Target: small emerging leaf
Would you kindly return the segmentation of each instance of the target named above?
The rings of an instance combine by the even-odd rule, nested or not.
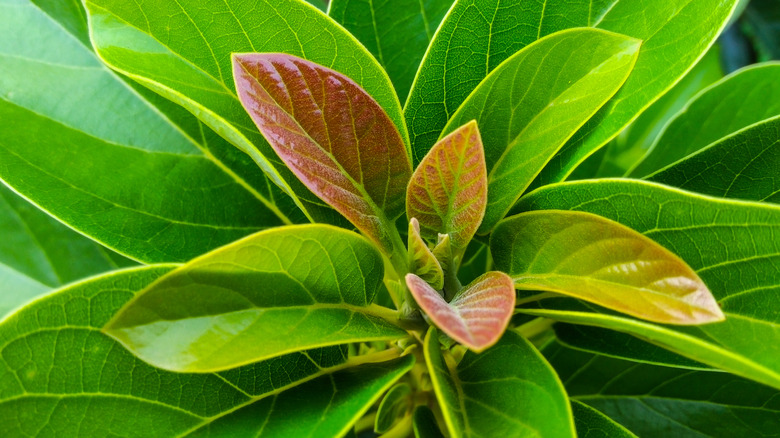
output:
[[[391,429],[394,424],[403,417],[410,406],[412,391],[411,387],[406,383],[399,383],[391,388],[386,394],[379,405],[376,416],[374,430],[378,433],[384,433]]]
[[[517,215],[500,223],[491,237],[491,246],[496,266],[511,275],[517,288],[527,290],[544,290],[571,296],[634,316],[661,323],[687,325],[699,324],[724,320],[724,316],[713,296],[698,275],[680,258],[650,239],[623,225],[590,213],[555,211],[536,211]]]
[[[411,165],[402,139],[394,124],[376,101],[351,79],[333,70],[291,55],[274,53],[256,54],[234,54],[234,74],[239,98],[259,129],[283,161],[310,190],[333,207],[382,248],[391,253],[393,245],[385,224],[402,214],[404,190],[411,173]]]
[[[441,290],[444,285],[444,276],[442,267],[436,257],[431,251],[420,235],[420,228],[419,223],[416,218],[412,218],[410,222],[408,240],[409,258],[408,262],[410,272],[414,273],[431,285],[435,290]]]
[[[421,233],[424,237],[434,238],[440,233],[450,235],[453,248],[465,249],[484,217],[487,200],[487,173],[481,137],[475,121],[471,121],[458,128],[435,144],[416,169],[409,183],[407,194],[407,216],[416,218],[420,221]]]
[[[485,274],[478,278],[462,291],[448,304],[439,293],[418,276],[411,274],[406,275],[407,285],[418,304],[440,329],[458,342],[479,353],[496,343],[504,332],[511,317],[515,304],[515,290],[511,278],[503,273],[494,271]]]

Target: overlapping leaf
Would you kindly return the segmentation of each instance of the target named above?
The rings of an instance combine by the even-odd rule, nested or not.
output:
[[[377,410],[374,429],[378,433],[384,433],[391,429],[396,422],[404,418],[410,409],[412,400],[412,388],[406,383],[399,383],[388,390],[381,402]]]
[[[224,431],[220,426],[224,421],[235,427],[259,427],[263,424],[275,431],[294,425],[297,430],[334,436],[344,429],[411,365],[406,357],[400,361],[363,365],[346,361],[346,350],[339,346],[288,355],[218,374],[189,374],[173,373],[150,367],[125,350],[115,341],[99,332],[100,327],[135,293],[175,267],[159,265],[110,274],[73,285],[26,306],[0,323],[0,423],[6,436],[23,436],[33,431],[44,434],[55,431],[67,436],[108,436],[119,432],[126,437],[148,437],[150,429],[159,436],[200,436],[209,429],[213,432]],[[326,392],[338,390],[334,397],[307,397],[315,391]],[[292,404],[295,410],[281,409]],[[376,356],[367,360],[383,360]]]
[[[607,438],[611,437],[622,438],[636,438],[636,436],[601,412],[585,404],[572,399],[572,409],[578,438]]]
[[[287,219],[278,207],[266,181],[261,179],[248,182],[215,157],[211,148],[219,149],[221,139],[192,119],[194,128],[175,123],[105,67],[82,42],[28,1],[15,0],[0,4],[0,120],[0,178],[17,191],[67,224],[111,248],[145,262],[185,260],[263,228],[282,224]]]
[[[675,86],[649,107],[633,122],[606,146],[598,150],[577,167],[567,179],[572,180],[600,177],[615,177],[624,175],[639,162],[652,146],[667,123],[671,119],[696,95],[705,88],[720,80],[723,76],[720,53],[720,46],[715,45],[709,51]]]
[[[712,196],[780,203],[780,115],[749,127],[706,148],[648,177],[649,180]]]
[[[724,322],[682,329],[658,326],[615,315],[591,313],[592,309],[580,307],[560,311],[544,310],[544,314],[570,322],[601,326],[633,334],[692,359],[780,388],[780,320],[776,296],[779,289],[780,253],[780,206],[716,199],[677,190],[656,184],[629,180],[595,180],[591,181],[555,185],[538,190],[521,200],[518,210],[571,209],[594,213],[619,222],[653,239],[686,261],[704,281],[712,292],[726,317]]]
[[[420,235],[420,229],[418,221],[414,218],[410,222],[408,240],[409,257],[408,258],[409,272],[418,276],[432,286],[435,290],[441,290],[444,285],[444,274],[440,263]]]
[[[542,350],[560,376],[570,397],[601,412],[639,436],[670,436],[681,437],[724,436],[747,436],[756,437],[775,436],[780,427],[780,391],[722,372],[694,371],[635,363],[567,349],[553,343]]]
[[[479,355],[469,351],[457,365],[441,351],[436,330],[431,328],[426,336],[424,347],[426,362],[445,421],[451,437],[520,437],[535,434],[551,438],[576,436],[566,393],[551,367],[528,341],[511,331],[506,333],[498,344]]]
[[[444,436],[439,429],[433,412],[426,405],[421,405],[416,408],[413,415],[413,430],[416,438],[444,438]]]
[[[61,285],[92,275],[112,270],[122,266],[131,266],[133,262],[122,257],[71,230],[28,203],[0,183],[0,228],[2,235],[0,242],[0,312],[0,319],[10,310],[41,294]]]
[[[503,273],[494,271],[485,274],[475,280],[456,295],[450,303],[446,302],[441,294],[420,278],[413,274],[406,275],[406,282],[415,300],[435,324],[439,328],[452,338],[476,352],[480,352],[496,343],[505,331],[511,317],[515,304],[515,290],[510,277]]]
[[[648,6],[644,0],[622,0],[615,3],[597,24],[599,28],[642,40],[642,48],[632,74],[621,89],[561,150],[542,172],[534,183],[534,187],[565,179],[577,165],[619,133],[644,110],[678,82],[708,50],[725,26],[738,0],[671,0]]]
[[[199,0],[142,0],[131,4],[123,0],[90,0],[86,2],[93,42],[102,59],[115,69],[124,73],[164,96],[182,105],[238,148],[251,156],[272,181],[284,189],[308,215],[319,220],[334,221],[332,211],[302,185],[297,180],[258,132],[239,102],[232,79],[231,52],[277,52],[293,54],[332,68],[353,79],[377,100],[395,124],[403,138],[407,136],[399,103],[389,79],[367,50],[343,29],[314,7],[301,0],[267,0],[248,2],[234,0],[204,3]]]
[[[649,175],[667,166],[731,135],[747,127],[780,115],[780,63],[766,63],[745,68],[720,81],[698,95],[670,122],[648,153],[636,167],[631,170],[630,175],[638,177]]]
[[[398,246],[388,229],[403,210],[404,188],[411,174],[410,163],[397,130],[380,106],[353,81],[340,73],[294,56],[281,54],[239,54],[234,56],[234,74],[239,98],[254,122],[289,169],[314,193],[337,210],[388,253]]]
[[[478,127],[473,120],[459,127],[438,142],[421,161],[409,182],[406,197],[407,216],[419,220],[422,235],[432,239],[441,234],[449,235],[450,243],[459,256],[463,252],[478,228],[483,218],[488,195],[487,177],[484,150]]]
[[[359,40],[374,56],[387,72],[401,101],[405,101],[419,65],[427,48],[443,17],[452,4],[454,0],[331,0],[328,15],[342,25]]]
[[[482,135],[488,171],[488,202],[485,217],[479,229],[480,234],[488,233],[506,213],[547,163],[563,145],[621,86],[631,72],[640,46],[639,41],[620,35],[593,29],[575,29],[560,32],[533,43],[505,61],[481,82],[449,121],[443,132],[448,133],[465,122],[476,118]]]
[[[595,215],[579,212],[555,211],[535,211],[518,215],[502,221],[491,236],[491,250],[497,269],[509,274],[518,289],[549,291],[575,297],[644,319],[669,324],[693,325],[723,320],[723,314],[705,284],[686,263],[654,241],[627,227]]]
[[[516,52],[540,38],[561,30],[569,28],[595,25],[604,14],[618,0],[571,0],[564,2],[530,2],[522,0],[457,0],[436,33],[418,71],[403,113],[409,127],[415,163],[419,162],[435,143],[447,122],[471,92],[491,71]]]
[[[324,225],[306,225],[265,231],[219,249],[189,263],[150,286],[125,306],[105,328],[106,332],[118,340],[140,358],[162,369],[203,372],[230,368],[296,351],[344,343],[401,338],[407,333],[392,324],[396,312],[371,303],[382,284],[384,270],[381,256],[369,242],[352,232]]]

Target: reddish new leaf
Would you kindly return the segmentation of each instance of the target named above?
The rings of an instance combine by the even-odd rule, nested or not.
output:
[[[481,352],[497,342],[505,330],[512,315],[515,304],[515,289],[512,279],[504,273],[492,271],[485,274],[475,280],[448,304],[437,291],[413,273],[406,276],[407,285],[417,302],[434,323],[438,327],[456,341],[476,352]]]
[[[407,191],[407,217],[416,217],[420,223],[422,236],[435,239],[438,233],[450,234],[454,248],[464,249],[472,238],[484,217],[487,199],[487,173],[482,142],[476,122],[471,120],[435,144],[414,172]]]
[[[410,221],[408,240],[408,260],[409,270],[423,279],[432,286],[435,290],[441,290],[444,285],[444,274],[440,263],[421,237],[419,224],[416,218],[412,218]]]
[[[233,57],[235,82],[239,98],[261,132],[284,162],[310,190],[342,214],[367,236],[389,251],[392,245],[386,226],[403,212],[404,190],[411,173],[411,165],[403,142],[394,124],[375,101],[351,79],[333,70],[287,54],[266,53],[262,54],[238,54]]]

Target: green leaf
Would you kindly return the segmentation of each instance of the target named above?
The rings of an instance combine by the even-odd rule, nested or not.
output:
[[[578,437],[583,438],[636,438],[636,436],[614,421],[602,413],[591,407],[573,399],[571,403]]]
[[[638,163],[651,147],[668,121],[672,118],[699,92],[723,77],[719,45],[714,45],[696,66],[689,72],[670,90],[648,108],[629,126],[607,145],[586,159],[568,178],[569,180],[599,177],[617,177],[625,174]],[[588,167],[591,169],[588,174],[583,174]]]
[[[53,19],[59,23],[72,35],[79,39],[85,47],[91,48],[91,44],[89,38],[86,14],[82,2],[78,1],[42,0],[28,0]]]
[[[313,193],[332,206],[390,255],[394,251],[393,222],[403,211],[405,187],[411,175],[411,166],[398,131],[379,105],[353,81],[340,73],[291,55],[259,54],[238,54],[234,56],[234,74],[239,98],[254,122],[278,155],[290,169]]]
[[[571,348],[597,353],[601,355],[656,365],[702,370],[711,370],[712,368],[699,362],[684,357],[656,345],[647,342],[628,334],[596,327],[559,323],[555,323],[554,328],[556,337],[561,344]]]
[[[744,21],[746,25],[754,34],[754,43],[757,47],[759,54],[762,59],[780,59],[780,11],[773,0],[753,0],[748,3],[744,16]]]
[[[457,0],[437,31],[421,64],[404,108],[404,113],[410,132],[414,162],[418,163],[433,146],[447,122],[475,87],[495,68],[514,53],[542,37],[567,28],[594,25],[617,0],[577,0],[545,2],[518,0]]]
[[[780,115],[780,63],[766,63],[745,68],[727,77],[705,90],[688,103],[671,121],[640,163],[629,173],[633,176],[647,176],[669,165],[752,125]]]
[[[0,5],[0,117],[5,123],[0,124],[0,178],[17,192],[74,229],[121,253],[145,262],[186,260],[253,232],[283,223],[287,219],[277,208],[269,191],[257,189],[215,158],[209,149],[220,142],[214,134],[195,123],[197,137],[175,124],[108,69],[75,37],[28,1],[14,0]]]
[[[620,87],[630,73],[639,50],[640,42],[624,36],[594,29],[574,29],[557,33],[535,42],[506,60],[480,83],[448,122],[443,132],[447,133],[469,120],[476,119],[482,135],[488,171],[488,197],[487,210],[479,230],[480,235],[488,233],[507,212],[545,165],[563,145]]]
[[[239,102],[232,79],[231,52],[275,52],[292,54],[331,68],[351,78],[369,93],[383,107],[405,140],[407,135],[399,103],[388,77],[370,54],[347,32],[314,7],[300,0],[262,0],[249,3],[236,0],[205,4],[198,0],[145,0],[129,3],[124,0],[86,0],[92,41],[102,59],[112,67],[184,107],[255,161],[275,184],[282,188],[311,217],[321,220],[334,221],[332,211],[295,178],[256,129]]]
[[[0,184],[0,228],[2,235],[0,246],[0,318],[11,310],[37,296],[63,284],[123,266],[131,266],[133,262],[115,254],[66,227],[18,196],[4,185]]]
[[[454,0],[386,0],[382,1],[368,0],[332,0],[328,14],[357,38],[374,56],[387,72],[401,101],[405,101],[418,67],[439,24],[452,4]]]
[[[456,256],[460,257],[474,235],[484,216],[488,193],[485,157],[479,130],[475,121],[470,121],[456,128],[453,132],[437,142],[420,163],[409,182],[406,198],[406,206],[407,216],[420,221],[422,235],[428,238],[435,238],[440,234],[447,234]]]
[[[228,437],[249,435],[258,436],[288,436],[333,437],[342,436],[348,432],[352,426],[379,398],[394,383],[411,369],[414,363],[412,355],[385,362],[367,364],[333,373],[292,388],[273,397],[267,397],[235,411],[191,432],[187,437]]]
[[[412,388],[406,383],[399,383],[388,390],[381,402],[378,408],[375,420],[374,430],[378,433],[385,433],[410,410],[411,404]]]
[[[535,187],[563,180],[590,155],[611,140],[648,107],[684,77],[705,54],[725,26],[738,0],[668,0],[648,8],[643,1],[622,0],[617,2],[597,24],[599,28],[642,40],[642,45],[636,65],[628,79],[618,93],[586,124],[567,143],[545,168],[534,183]]]
[[[651,238],[682,258],[701,277],[716,299],[726,317],[724,322],[696,327],[662,327],[619,316],[587,313],[592,309],[579,307],[574,312],[555,312],[555,318],[569,322],[600,326],[630,333],[692,359],[780,388],[780,313],[776,295],[780,288],[777,280],[780,269],[780,243],[776,237],[780,234],[780,207],[773,205],[717,199],[678,190],[652,183],[628,180],[594,180],[554,185],[540,189],[522,199],[518,206],[519,211],[547,209],[570,209],[591,212],[619,222]],[[543,311],[549,316],[551,311]]]
[[[649,176],[649,180],[712,196],[780,203],[780,125],[780,115],[752,126],[713,144],[686,158]]]
[[[441,432],[437,424],[436,419],[432,411],[427,406],[421,405],[415,409],[413,416],[413,430],[416,438],[444,438],[444,436]]]
[[[343,409],[348,403],[352,419],[360,413],[359,401],[380,396],[376,386],[385,385],[411,365],[406,357],[397,362],[363,365],[353,359],[346,362],[346,348],[332,347],[287,355],[219,374],[190,374],[172,373],[151,367],[135,357],[99,330],[118,309],[138,291],[176,266],[159,265],[113,273],[72,285],[29,304],[4,320],[0,326],[0,421],[6,436],[58,434],[65,436],[105,436],[148,437],[151,429],[156,436],[181,436],[227,417],[235,424],[260,426],[258,419],[269,415],[268,427],[292,422],[299,427],[317,428],[321,414],[329,412],[323,431],[345,428],[351,420]],[[342,408],[318,411],[314,418],[302,416],[329,402],[330,397],[304,397],[326,387],[329,392],[337,381],[341,391],[332,403]],[[295,404],[295,413],[279,409],[291,403]],[[379,354],[363,361],[390,359]],[[369,380],[355,380],[364,370]],[[267,407],[275,401],[276,408],[271,413]],[[356,381],[363,390],[354,391]]]
[[[490,349],[480,354],[468,352],[456,367],[448,352],[442,355],[436,330],[431,328],[425,338],[424,351],[426,362],[445,421],[452,437],[517,437],[535,435],[552,438],[576,436],[570,407],[565,391],[551,367],[528,341],[511,331],[505,333],[501,341]]]
[[[584,403],[606,415],[639,436],[702,437],[756,437],[775,436],[780,428],[780,391],[722,372],[694,371],[641,364],[570,350],[553,343],[542,351],[560,375],[572,400]]]
[[[178,371],[203,372],[230,368],[296,351],[344,343],[396,339],[407,333],[387,321],[395,319],[395,312],[371,303],[382,283],[384,273],[382,257],[368,242],[353,232],[323,225],[305,225],[278,228],[256,234],[207,254],[183,266],[147,288],[119,312],[104,330],[143,360],[160,368]]]
[[[421,278],[437,290],[441,290],[444,285],[444,275],[442,267],[436,257],[431,251],[421,237],[419,224],[416,218],[412,218],[410,222],[408,240],[409,255],[408,259],[409,271]]]
[[[559,211],[534,211],[514,216],[501,222],[491,236],[491,250],[496,268],[511,275],[515,288],[526,290],[542,290],[579,298],[627,314],[652,321],[669,324],[694,325],[724,320],[724,316],[706,285],[684,261],[649,238],[623,225],[590,213]]]
[[[456,341],[476,352],[481,352],[498,342],[505,330],[511,318],[515,304],[515,291],[510,278],[504,272],[487,272],[455,295],[450,303],[446,302],[440,293],[419,277],[413,274],[407,274],[406,283],[416,301],[435,325]]]

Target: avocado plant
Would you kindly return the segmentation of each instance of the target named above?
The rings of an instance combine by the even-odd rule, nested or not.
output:
[[[0,5],[0,119],[0,224],[10,243],[0,245],[1,312],[0,333],[0,425],[6,436],[187,437],[213,436],[556,437],[775,436],[780,427],[780,150],[780,63],[760,63],[723,78],[712,46],[737,6],[737,0],[506,0],[348,0],[314,1],[86,0],[79,2],[1,0]]]

